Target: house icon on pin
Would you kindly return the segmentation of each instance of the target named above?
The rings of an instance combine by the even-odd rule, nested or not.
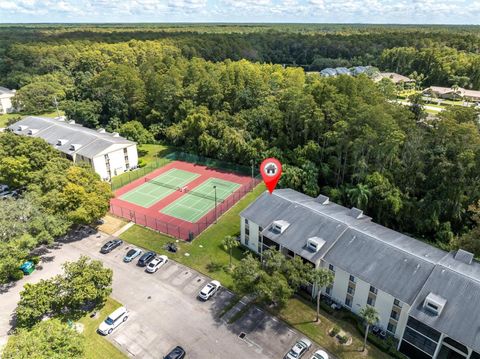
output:
[[[265,167],[265,171],[267,175],[272,175],[276,174],[277,170],[277,168],[275,164],[271,163]]]

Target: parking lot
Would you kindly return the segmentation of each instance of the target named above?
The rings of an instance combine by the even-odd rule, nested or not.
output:
[[[188,358],[227,358],[231,359],[258,358],[283,358],[286,352],[301,335],[280,321],[255,307],[251,308],[243,317],[232,324],[228,324],[219,316],[223,309],[233,299],[233,294],[222,288],[213,298],[206,302],[197,299],[198,292],[210,279],[191,269],[172,261],[161,267],[156,273],[150,274],[145,272],[144,268],[136,266],[137,259],[130,263],[124,263],[122,259],[131,246],[125,244],[105,255],[98,252],[108,238],[104,236],[92,236],[63,245],[48,255],[55,257],[49,265],[60,266],[66,259],[73,260],[83,255],[102,260],[106,266],[112,268],[114,273],[112,297],[125,305],[130,312],[129,319],[106,338],[112,342],[132,358],[162,358],[173,346],[180,345],[186,350]],[[304,357],[309,358],[316,348],[312,348]]]

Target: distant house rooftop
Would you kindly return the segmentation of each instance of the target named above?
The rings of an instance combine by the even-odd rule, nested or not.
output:
[[[386,78],[390,80],[396,84],[401,83],[411,83],[416,81],[400,74],[392,72],[381,72],[375,77],[374,81],[377,82],[381,81],[382,79]]]

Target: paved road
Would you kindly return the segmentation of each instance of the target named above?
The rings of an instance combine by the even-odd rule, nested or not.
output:
[[[67,260],[76,260],[82,253],[103,261],[106,266],[114,269],[113,290],[112,296],[126,306],[131,313],[129,319],[107,338],[133,358],[161,358],[170,349],[176,345],[183,345],[191,359],[216,358],[242,359],[247,358],[281,358],[300,335],[280,321],[254,307],[241,319],[229,326],[218,315],[233,296],[229,291],[222,289],[211,301],[203,302],[197,299],[196,295],[209,279],[196,271],[171,261],[154,274],[149,274],[133,263],[122,263],[123,254],[129,249],[126,243],[106,256],[97,251],[108,238],[102,234],[65,244],[45,255],[48,260],[40,271],[36,271],[28,280],[34,282],[61,272],[60,264]],[[27,279],[23,280],[0,296],[0,339],[5,336],[10,328],[9,321],[19,298],[19,293]],[[240,333],[246,333],[243,338],[238,337]]]

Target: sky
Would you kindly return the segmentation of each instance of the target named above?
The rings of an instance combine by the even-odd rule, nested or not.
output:
[[[98,22],[102,23],[113,22],[245,22],[322,23],[384,23],[407,24],[480,24],[480,0],[129,0],[0,0],[0,23],[44,22]]]

